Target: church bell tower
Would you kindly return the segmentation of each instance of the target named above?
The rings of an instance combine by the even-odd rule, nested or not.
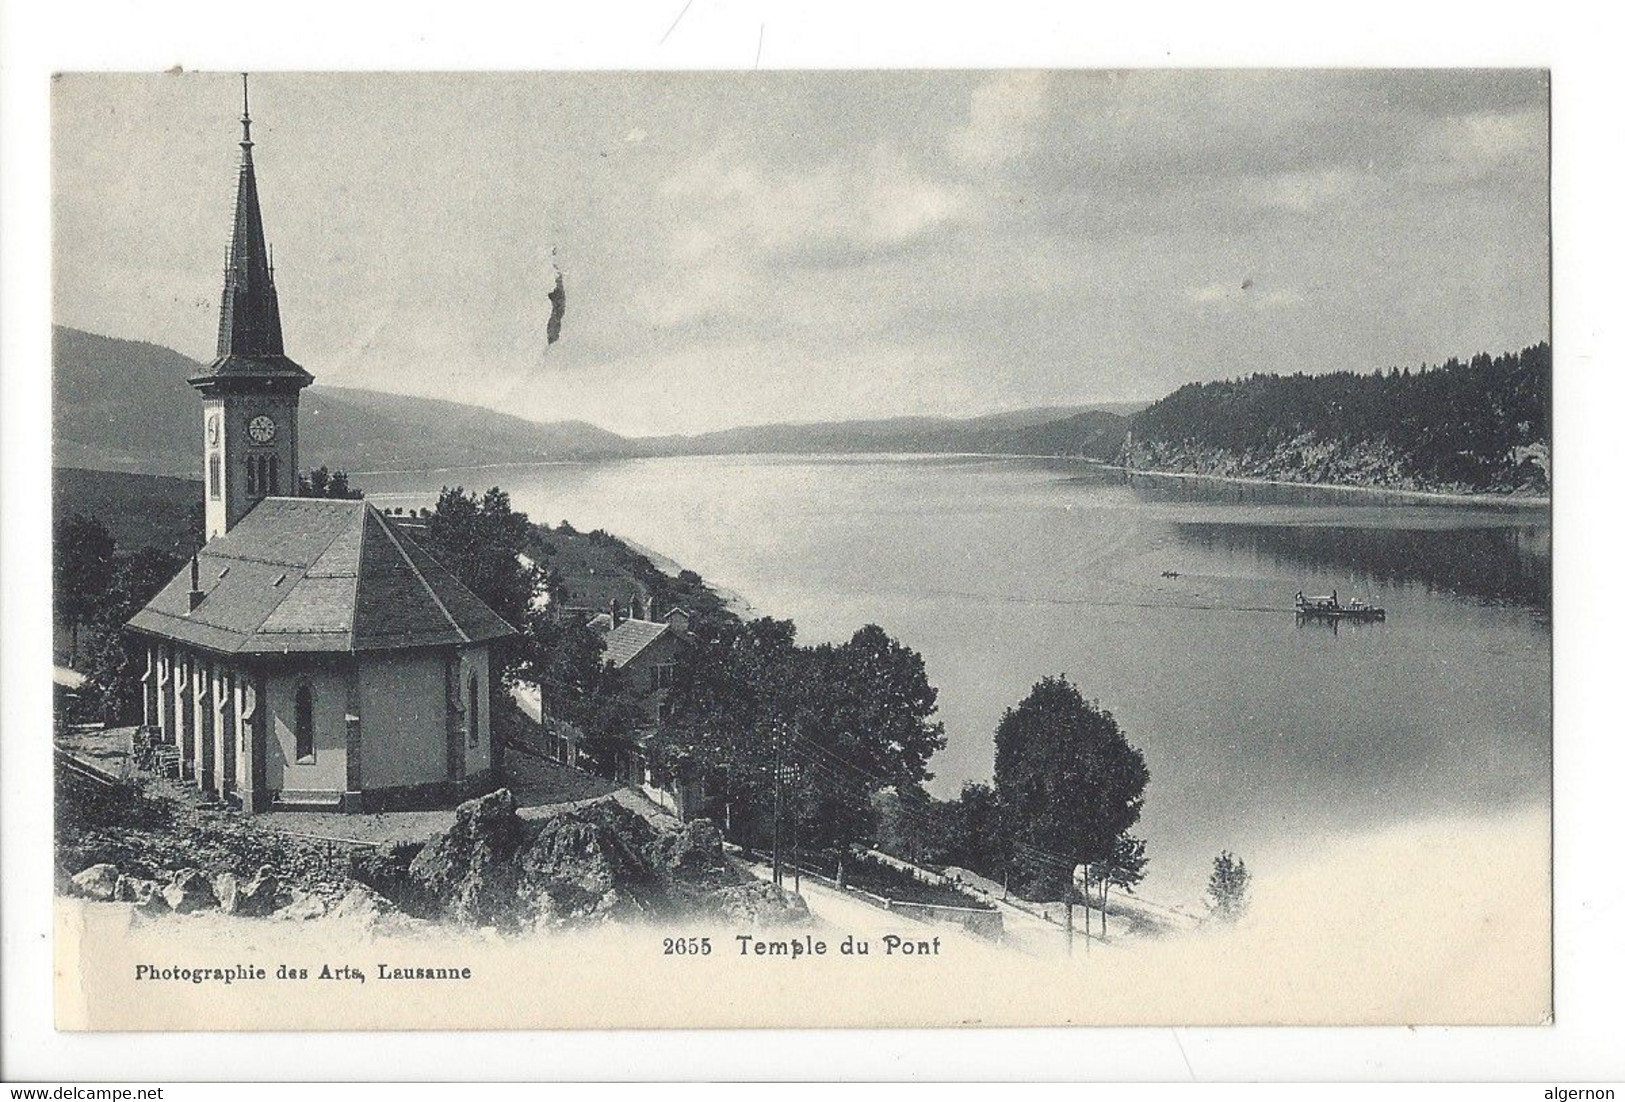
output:
[[[211,540],[224,533],[267,496],[292,496],[298,490],[298,408],[300,391],[315,378],[285,355],[273,267],[262,224],[252,153],[247,78],[244,74],[241,154],[233,230],[226,258],[217,343],[217,358],[199,375],[187,380],[202,396],[206,537]]]

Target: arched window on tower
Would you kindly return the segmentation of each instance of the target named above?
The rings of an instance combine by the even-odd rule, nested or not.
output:
[[[477,675],[472,675],[468,684],[469,701],[468,710],[469,742],[471,746],[478,745],[480,736],[480,713],[479,680]]]
[[[315,760],[314,731],[314,708],[313,691],[308,683],[301,683],[296,691],[295,700],[295,759],[300,762],[311,762]]]
[[[209,456],[208,464],[209,482],[209,492],[211,500],[219,500],[221,496],[222,461],[219,453],[214,453]]]
[[[266,481],[266,492],[271,495],[279,494],[279,466],[278,459],[275,455],[268,457],[268,477]]]

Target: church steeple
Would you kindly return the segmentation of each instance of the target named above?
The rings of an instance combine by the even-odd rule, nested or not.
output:
[[[283,340],[276,292],[260,209],[253,159],[247,76],[243,75],[243,100],[241,154],[232,237],[225,274],[217,343],[217,356],[282,356]]]
[[[203,396],[206,531],[210,540],[224,533],[264,498],[294,491],[298,472],[298,393],[315,378],[285,355],[274,271],[261,215],[253,153],[246,73],[243,88],[241,153],[231,240],[226,252],[217,340],[217,359],[189,381]]]

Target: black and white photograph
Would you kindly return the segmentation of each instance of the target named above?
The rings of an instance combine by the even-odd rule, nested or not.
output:
[[[57,1019],[60,1029],[435,1027],[448,1004],[468,1027],[1059,1024],[1540,1024],[1552,1011],[1552,403],[1549,73],[1535,69],[59,74],[51,85],[53,649]],[[502,997],[538,969],[562,997],[516,1007]],[[752,979],[802,995],[768,1001]]]

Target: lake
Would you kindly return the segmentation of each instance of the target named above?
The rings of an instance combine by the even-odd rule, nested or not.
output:
[[[1228,847],[1258,869],[1325,842],[1400,823],[1509,813],[1549,805],[1551,745],[1550,525],[1545,507],[1450,504],[1393,495],[1133,475],[1060,459],[895,456],[723,456],[356,476],[376,505],[423,507],[443,485],[502,486],[534,520],[608,530],[647,546],[744,595],[759,611],[796,620],[802,642],[842,639],[872,621],[924,655],[949,743],[933,760],[935,795],[952,796],[964,781],[991,779],[995,724],[1043,675],[1063,673],[1114,714],[1152,772],[1141,827],[1151,859],[1146,896],[1186,904],[1200,896],[1213,855]],[[1295,620],[1292,595],[1333,591],[1386,606],[1386,623],[1328,625]]]

